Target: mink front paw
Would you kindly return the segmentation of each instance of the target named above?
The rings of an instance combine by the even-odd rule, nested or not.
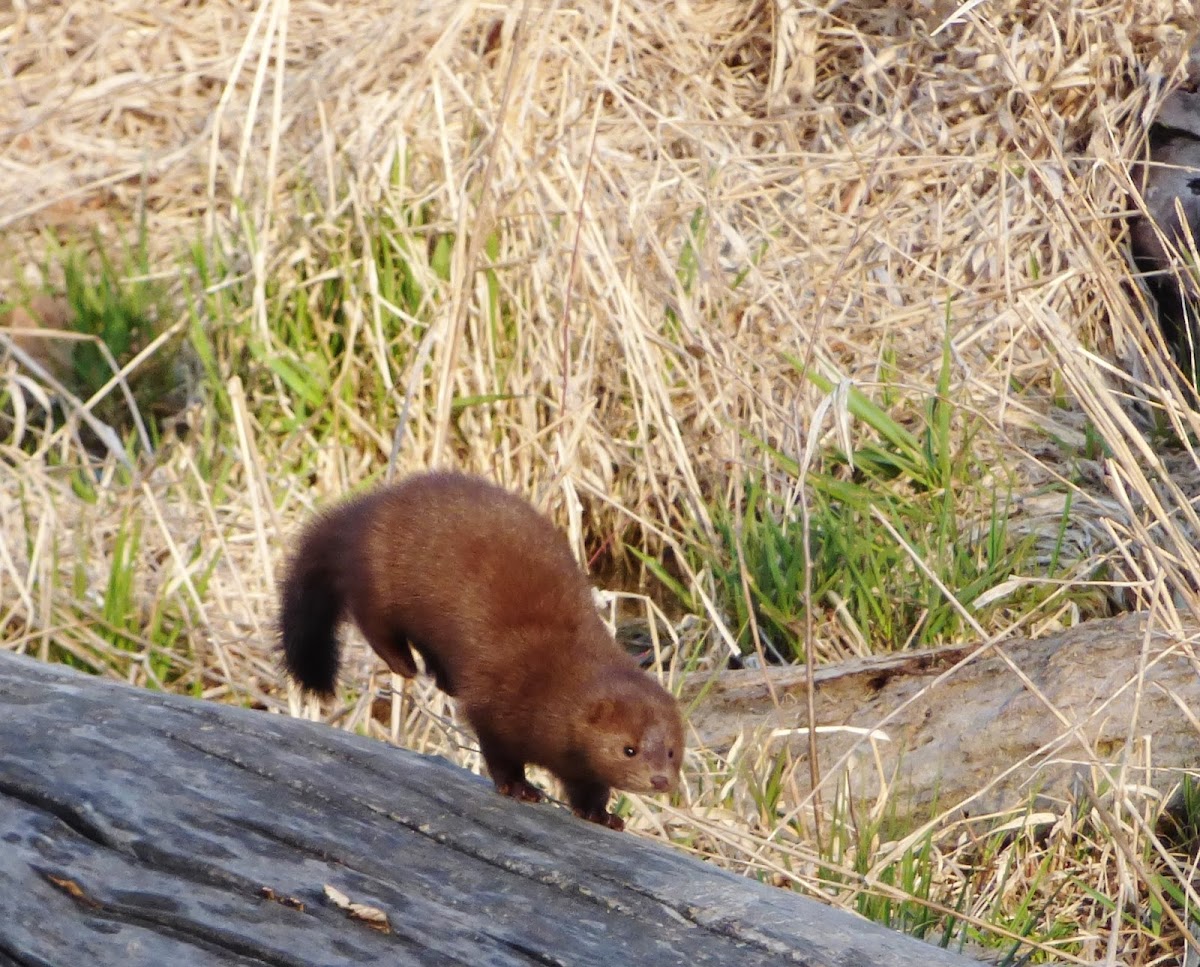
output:
[[[606,826],[616,831],[623,831],[625,827],[624,821],[617,815],[602,808],[587,810],[575,809],[574,811],[577,816],[587,821]]]
[[[496,789],[501,795],[516,799],[523,802],[534,803],[542,802],[545,797],[541,790],[524,779],[520,779],[508,782],[496,784]]]

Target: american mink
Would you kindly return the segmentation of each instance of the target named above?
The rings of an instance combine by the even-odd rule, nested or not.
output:
[[[303,533],[288,566],[282,590],[281,633],[284,662],[291,675],[305,690],[332,694],[339,664],[338,625],[350,617],[391,671],[410,678],[416,674],[414,648],[441,689],[453,697],[475,733],[497,791],[525,801],[540,801],[542,793],[525,779],[526,763],[542,765],[562,780],[570,807],[583,818],[619,829],[624,823],[606,810],[611,787],[640,792],[668,791],[677,785],[683,746],[682,722],[676,701],[617,644],[596,612],[589,582],[560,532],[523,499],[481,479],[454,473],[423,473],[353,499],[317,517]]]

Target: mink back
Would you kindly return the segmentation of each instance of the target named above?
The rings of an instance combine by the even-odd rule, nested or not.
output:
[[[351,590],[354,617],[379,616],[393,629],[401,630],[420,652],[447,671],[456,692],[488,692],[523,666],[552,677],[580,662],[585,653],[609,647],[622,654],[611,637],[580,633],[586,624],[598,622],[588,579],[573,557],[566,538],[525,500],[481,479],[450,473],[425,474],[377,492],[359,556],[369,564],[370,575]]]

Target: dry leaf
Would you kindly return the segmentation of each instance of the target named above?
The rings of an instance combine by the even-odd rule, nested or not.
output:
[[[70,879],[49,874],[46,874],[46,878],[54,885],[69,895],[74,899],[87,905],[94,908],[101,906],[97,902],[88,897],[80,886],[74,881]]]
[[[351,901],[349,897],[332,886],[326,884],[323,889],[327,897],[338,907],[346,911],[351,918],[362,921],[372,928],[384,933],[391,933],[390,926],[386,913],[378,908]]]

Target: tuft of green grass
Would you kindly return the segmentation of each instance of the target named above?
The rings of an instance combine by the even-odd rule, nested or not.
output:
[[[1163,840],[1186,853],[1195,854],[1200,853],[1200,774],[1183,773],[1179,788],[1165,804],[1158,821],[1158,831]]]
[[[809,494],[812,601],[825,621],[841,624],[854,637],[870,641],[875,652],[936,645],[960,639],[971,630],[943,587],[985,627],[1038,615],[1053,603],[1054,584],[1011,578],[1056,578],[1064,572],[1058,551],[1040,560],[1033,535],[1012,532],[1013,482],[982,461],[974,444],[978,428],[951,400],[949,337],[938,382],[924,408],[921,432],[909,431],[854,387],[847,395],[849,413],[872,433],[849,454],[830,449],[804,478]],[[754,630],[767,656],[784,662],[803,659],[805,557],[799,508],[777,492],[792,492],[801,472],[799,461],[753,437],[747,437],[768,459],[768,470],[747,477],[740,515],[718,507],[713,517],[718,540],[704,561],[714,575],[720,600],[732,618],[743,653],[755,651]],[[833,383],[811,370],[806,376],[824,392],[833,392]]]
[[[200,334],[202,360],[235,360],[261,429],[280,438],[302,437],[316,445],[290,450],[296,462],[285,469],[307,475],[321,447],[361,448],[368,439],[378,448],[372,458],[381,473],[397,428],[407,420],[427,420],[426,404],[437,374],[432,371],[430,328],[449,297],[452,257],[466,242],[448,229],[432,203],[401,204],[361,214],[341,213],[309,228],[302,254],[289,264],[285,282],[268,277],[261,295],[266,307],[266,326],[249,325],[250,280],[225,285],[204,265],[202,288],[207,305],[200,316],[241,320],[216,336]],[[511,294],[503,284],[504,233],[499,227],[483,238],[478,268],[479,296],[463,336],[471,353],[487,362],[451,404],[451,416],[462,447],[472,446],[481,426],[469,420],[474,411],[504,406],[517,396],[508,390],[521,366],[519,333]],[[381,431],[363,436],[367,427]]]
[[[96,416],[124,436],[136,429],[141,446],[149,450],[160,438],[162,421],[177,414],[187,404],[192,386],[191,360],[183,337],[169,338],[124,378],[128,391],[111,383],[125,366],[164,333],[170,317],[170,296],[165,286],[152,278],[144,224],[134,245],[121,244],[115,257],[111,246],[95,233],[89,246],[52,244],[44,275],[49,281],[56,263],[61,268],[72,330],[89,338],[77,340],[72,351],[67,387],[84,402],[105,390],[92,408]]]
[[[100,616],[103,620],[102,634],[117,650],[137,652],[140,648],[137,636],[143,624],[138,597],[138,554],[141,543],[141,517],[127,517],[118,529],[112,541],[107,580],[103,593]]]

